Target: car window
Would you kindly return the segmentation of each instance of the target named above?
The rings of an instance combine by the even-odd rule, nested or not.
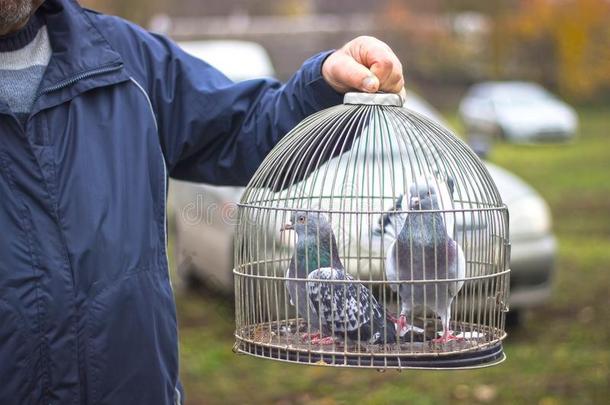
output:
[[[514,87],[508,87],[497,89],[494,93],[493,101],[497,106],[520,105],[527,105],[540,102],[541,101],[547,101],[553,98],[550,94],[543,89],[536,86],[516,86]]]

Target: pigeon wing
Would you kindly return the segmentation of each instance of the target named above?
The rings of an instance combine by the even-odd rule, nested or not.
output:
[[[396,242],[394,240],[390,245],[388,249],[385,261],[385,273],[387,281],[395,281],[398,279],[397,274],[395,258],[395,246]],[[398,289],[398,285],[391,283],[390,287],[395,293]]]
[[[369,289],[355,282],[345,283],[327,283],[318,280],[339,280],[354,281],[354,279],[342,270],[330,268],[321,268],[309,273],[307,286],[310,302],[328,328],[332,328],[336,332],[350,332],[356,330],[362,325],[370,320],[371,310],[371,299]],[[379,307],[374,309],[379,312]]]
[[[461,247],[457,242],[450,238],[449,245],[449,257],[450,261],[449,266],[450,270],[449,274],[449,278],[464,279],[466,274],[466,263],[464,253]],[[455,297],[464,284],[464,280],[449,284],[449,294],[451,297]]]

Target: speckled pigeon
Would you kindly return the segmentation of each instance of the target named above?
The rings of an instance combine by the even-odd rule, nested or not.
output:
[[[322,337],[322,333],[333,334],[341,339],[346,336],[351,340],[370,343],[394,343],[396,339],[395,326],[388,313],[384,318],[384,310],[367,287],[355,280],[345,270],[339,257],[336,240],[329,222],[322,214],[314,213],[297,212],[291,215],[291,222],[282,229],[295,229],[298,238],[295,251],[286,275],[291,278],[308,278],[306,283],[287,280],[287,288],[293,304],[297,304],[299,315],[305,319],[309,316],[311,329],[322,327],[321,335],[312,337],[312,343],[331,344],[334,340],[333,336]],[[346,283],[324,282],[323,280],[345,280],[350,282]]]
[[[425,212],[429,210],[439,210],[439,205],[436,187],[432,179],[412,184],[410,188],[409,211],[405,223],[396,240],[389,246],[385,266],[386,276],[389,281],[398,280],[408,280],[464,279],[465,274],[465,260],[463,251],[447,232],[443,214],[439,212]],[[463,285],[463,281],[450,281],[440,283],[412,284],[401,284],[392,286],[394,290],[398,289],[401,305],[401,312],[398,325],[401,336],[409,330],[406,319],[408,312],[425,309],[424,305],[440,317],[443,329],[442,336],[434,341],[442,343],[456,338],[450,330],[450,309],[452,301]],[[425,210],[419,214],[418,210]]]

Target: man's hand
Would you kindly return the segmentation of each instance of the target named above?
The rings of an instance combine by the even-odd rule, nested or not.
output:
[[[361,36],[349,42],[328,57],[322,67],[322,74],[325,80],[337,91],[343,93],[351,90],[369,92],[381,91],[391,93],[399,93],[404,96],[404,81],[402,64],[387,44],[373,37]]]

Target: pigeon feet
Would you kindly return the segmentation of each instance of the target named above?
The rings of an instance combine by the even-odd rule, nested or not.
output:
[[[312,333],[304,333],[301,335],[301,339],[304,340],[310,340],[322,338],[320,332],[314,332]]]
[[[447,330],[446,330],[441,337],[432,340],[432,343],[439,343],[441,344],[446,343],[450,341],[457,341],[462,340],[464,339],[453,334],[453,331]]]
[[[311,341],[312,344],[325,345],[330,345],[335,343],[335,342],[334,338],[330,336],[327,337],[323,337],[319,336],[321,337],[312,338]]]
[[[398,332],[401,337],[405,335],[410,329],[409,329],[406,316],[401,314],[396,323],[396,328]]]
[[[304,341],[309,341],[311,344],[326,345],[334,344],[334,338],[329,336],[330,337],[323,337],[321,333],[318,331],[319,332],[309,333],[303,333],[300,338]]]

